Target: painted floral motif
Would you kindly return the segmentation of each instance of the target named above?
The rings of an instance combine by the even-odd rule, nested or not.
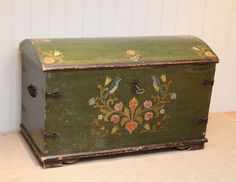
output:
[[[137,99],[136,97],[132,97],[126,105],[115,96],[115,93],[118,89],[120,84],[121,78],[119,77],[112,78],[107,76],[105,80],[103,85],[99,84],[97,87],[99,91],[99,96],[90,98],[88,102],[89,106],[98,109],[99,115],[90,123],[91,131],[93,135],[105,136],[110,134],[113,135],[122,135],[125,131],[131,134],[137,132],[141,133],[150,132],[155,132],[166,126],[167,120],[171,117],[166,111],[167,105],[177,98],[177,94],[173,92],[170,92],[170,86],[172,83],[172,81],[167,79],[166,74],[161,74],[161,76],[157,76],[155,75],[151,77],[153,83],[154,92],[152,96],[142,102]]]
[[[193,46],[192,49],[193,50],[199,54],[200,56],[204,56],[210,58],[214,58],[217,56],[210,50],[208,50],[210,49],[204,46],[198,45],[197,46]]]
[[[147,107],[147,109],[151,107],[152,107],[152,101],[150,100],[146,100],[143,104],[146,109]]]
[[[38,48],[38,50],[43,53],[42,54],[43,63],[47,64],[60,63],[64,62],[64,57],[63,52],[62,52],[58,50],[52,50],[48,52],[45,52],[41,47],[43,46],[40,46],[51,42],[51,40],[49,39],[40,39],[36,41],[31,42]]]
[[[54,62],[60,63],[64,61],[64,57],[63,53],[57,50],[53,51],[47,52],[43,52],[44,58],[44,60],[43,58],[45,64],[49,64],[56,63]]]
[[[123,106],[123,103],[121,102],[117,103],[116,103],[114,107],[115,110],[118,111],[122,110]]]
[[[148,112],[144,115],[144,119],[147,121],[151,120],[153,117],[153,113],[152,112]]]
[[[112,115],[111,120],[111,122],[115,124],[115,123],[119,122],[120,118],[119,115],[115,114],[117,115]]]
[[[130,61],[138,61],[140,57],[141,56],[137,54],[136,51],[132,50],[128,50],[127,49],[126,54]]]

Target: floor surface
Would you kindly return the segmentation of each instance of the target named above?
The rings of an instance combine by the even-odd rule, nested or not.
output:
[[[58,182],[62,181],[77,182],[112,182],[119,181],[123,182],[127,181],[144,182],[178,181],[183,182],[187,181],[190,182],[232,182],[236,181],[236,119],[230,117],[220,113],[211,113],[209,119],[207,133],[207,137],[209,141],[205,146],[205,150],[187,151],[172,151],[122,157],[84,161],[58,168],[42,169],[35,157],[22,137],[19,133],[4,134],[0,135],[0,182]]]

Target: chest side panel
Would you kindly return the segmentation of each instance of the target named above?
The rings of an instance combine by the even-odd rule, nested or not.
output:
[[[45,104],[46,81],[46,77],[45,74],[38,65],[26,56],[23,53],[22,58],[22,98],[22,124],[23,126],[28,132],[31,135],[32,139],[39,149],[42,151],[44,150],[43,144],[44,142],[44,138],[42,134],[43,130],[44,130]]]
[[[47,75],[47,92],[52,93],[56,91],[60,93],[46,99],[46,131],[49,133],[55,132],[61,135],[56,138],[47,138],[45,142],[45,149],[46,154],[51,155],[82,152],[107,150],[128,147],[179,141],[204,138],[206,122],[197,122],[199,118],[207,118],[211,92],[211,86],[209,80],[213,80],[215,67],[214,63],[206,65],[179,65],[155,67],[142,67],[133,69],[91,70],[59,72],[52,72]]]

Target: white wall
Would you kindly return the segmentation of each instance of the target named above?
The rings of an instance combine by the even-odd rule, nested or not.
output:
[[[216,78],[211,105],[211,111],[231,111],[236,110],[236,49],[236,9],[236,0],[0,0],[0,56],[1,60],[0,71],[0,132],[4,132],[17,130],[20,122],[20,115],[21,89],[20,91],[21,79],[20,62],[18,58],[18,48],[19,42],[25,38],[48,37],[85,37],[108,36],[126,36],[180,34],[192,34],[200,37],[206,41],[215,51],[219,56],[222,62],[217,66]]]

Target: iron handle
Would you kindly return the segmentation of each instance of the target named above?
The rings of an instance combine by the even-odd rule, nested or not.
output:
[[[35,86],[31,85],[28,86],[28,91],[31,97],[36,97],[37,95],[37,90]]]

